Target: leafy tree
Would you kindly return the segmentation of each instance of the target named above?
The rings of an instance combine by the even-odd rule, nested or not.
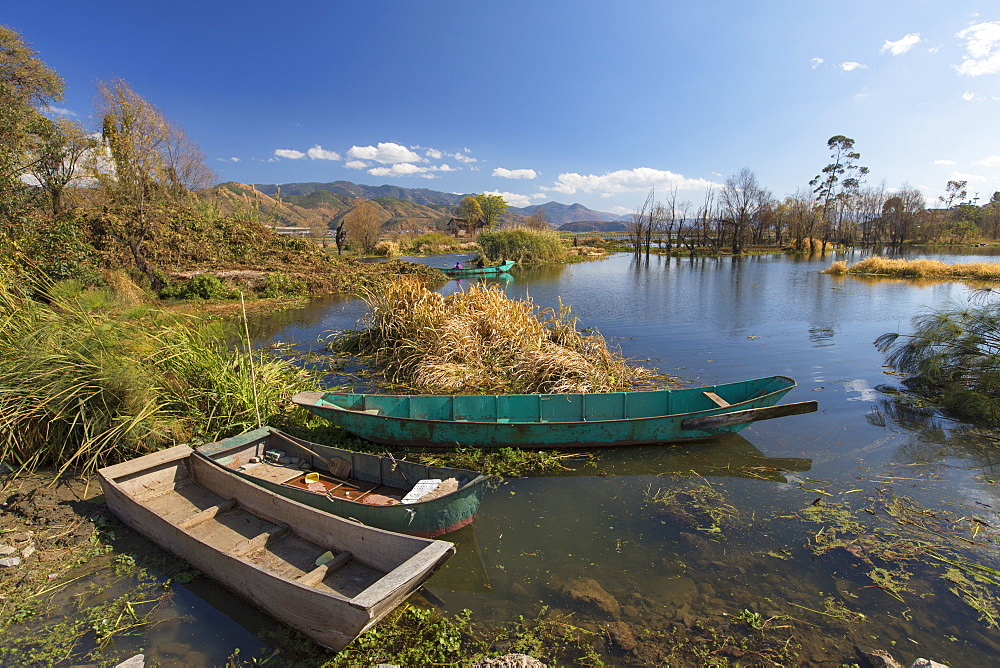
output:
[[[479,205],[482,212],[482,223],[485,228],[492,228],[500,224],[508,206],[503,197],[497,194],[490,194],[485,193],[474,196]]]
[[[823,245],[824,249],[839,221],[833,220],[830,215],[838,212],[847,199],[858,191],[863,179],[869,172],[869,168],[858,165],[860,153],[854,150],[854,140],[842,135],[837,135],[830,138],[827,143],[833,161],[823,168],[821,172],[809,182],[817,201],[822,203],[822,219],[824,223]]]
[[[146,275],[153,289],[159,292],[165,285],[159,274],[146,259],[142,246],[151,233],[156,218],[166,211],[164,207],[187,193],[189,188],[202,186],[211,182],[212,173],[204,163],[204,156],[183,130],[137,93],[122,79],[98,83],[98,109],[102,119],[102,137],[107,154],[95,152],[96,159],[90,165],[92,174],[99,182],[110,204],[110,211],[98,220],[99,231],[113,238],[128,248],[138,269]]]
[[[69,184],[82,176],[80,167],[84,158],[97,147],[97,140],[85,134],[79,123],[66,119],[62,119],[51,124],[41,137],[41,142],[37,149],[37,157],[28,171],[49,198],[49,203],[53,216],[58,216],[66,210],[64,194]]]
[[[948,181],[946,187],[946,194],[937,198],[944,204],[944,208],[949,209],[953,206],[956,201],[961,202],[967,198],[968,194],[967,188],[968,180],[960,181]]]
[[[483,211],[478,200],[474,197],[470,196],[466,196],[460,202],[456,210],[456,217],[467,221],[470,229],[474,229],[480,225],[484,217]]]
[[[27,230],[27,218],[39,194],[38,189],[29,186],[20,178],[37,161],[38,147],[53,123],[40,112],[47,106],[63,97],[64,83],[57,73],[40,60],[18,32],[0,24],[0,222],[11,240],[17,242]]]

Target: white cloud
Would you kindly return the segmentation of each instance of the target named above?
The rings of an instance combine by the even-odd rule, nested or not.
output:
[[[303,158],[307,155],[300,151],[295,150],[291,149],[275,149],[274,155],[278,157],[282,157],[290,159],[299,159]]]
[[[1000,165],[1000,155],[992,155],[975,162],[974,164],[978,165],[989,166],[995,166]]]
[[[860,69],[869,69],[866,65],[853,61],[847,61],[840,64],[839,67],[844,71],[852,71]]]
[[[962,95],[963,100],[968,101],[974,101],[976,97],[974,93],[970,92],[964,92]]]
[[[559,192],[565,194],[574,194],[579,190],[589,193],[600,192],[605,197],[621,193],[646,191],[652,188],[661,188],[675,187],[679,190],[697,190],[719,185],[704,179],[690,179],[672,172],[645,167],[628,170],[620,170],[599,175],[583,175],[576,173],[564,173],[559,175],[553,186],[541,188],[542,190]]]
[[[938,165],[952,166],[956,164],[955,161],[946,159],[933,160],[933,164]]]
[[[376,146],[352,146],[347,153],[349,158],[363,160],[370,160],[384,164],[392,164],[423,162],[426,160],[406,147],[392,142],[381,142]]]
[[[634,210],[624,206],[616,206],[610,209],[611,214],[612,213],[623,215],[634,213]]]
[[[360,160],[352,160],[345,162],[345,167],[352,169],[364,169],[370,166],[368,163]]]
[[[459,152],[460,153],[449,154],[454,158],[460,162],[467,163],[474,163],[478,160],[466,154]]]
[[[78,114],[70,110],[65,108],[57,107],[51,105],[47,105],[42,109],[43,113],[61,116],[70,117],[76,117]]]
[[[375,176],[403,176],[426,175],[426,178],[434,178],[433,174],[427,174],[431,168],[417,166],[410,163],[403,162],[395,164],[390,167],[376,167],[368,170],[369,174]]]
[[[312,159],[335,160],[340,160],[341,156],[337,153],[332,151],[324,150],[319,144],[309,149],[307,152],[308,157]]]
[[[896,41],[892,41],[886,40],[880,50],[880,54],[888,52],[895,56],[904,54],[921,41],[920,33],[909,33],[902,38]]]
[[[437,171],[446,172],[451,172],[460,171],[452,167],[446,163],[439,166],[434,167],[430,168]]]
[[[531,205],[531,199],[529,196],[510,192],[492,191],[487,191],[483,194],[492,195],[500,195],[508,205],[516,207],[523,207]]]
[[[427,148],[425,154],[428,158],[435,159],[440,159],[443,157],[443,153],[439,150],[431,148]]]
[[[987,22],[974,25],[959,32],[956,36],[965,40],[966,44],[967,55],[963,56],[963,62],[957,68],[958,73],[962,75],[975,76],[1000,73],[1000,22]]]
[[[964,180],[970,182],[970,184],[979,183],[989,183],[995,179],[977,174],[973,174],[957,172],[952,172],[951,176],[951,180]]]
[[[237,163],[241,161],[241,159],[237,157],[231,157],[227,158],[216,158],[217,161],[228,162]]]
[[[815,57],[810,60],[810,65],[812,69],[816,69],[822,64],[824,63],[824,58]]]
[[[499,167],[494,169],[491,175],[509,179],[535,179],[539,175],[532,169],[519,169],[511,170]]]

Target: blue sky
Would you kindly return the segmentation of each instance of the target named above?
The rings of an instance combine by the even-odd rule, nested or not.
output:
[[[67,82],[67,97],[53,109],[97,128],[92,113],[95,81],[120,76],[197,140],[222,182],[273,183],[345,180],[456,192],[500,192],[516,207],[556,200],[624,214],[635,210],[652,186],[661,194],[675,184],[681,198],[700,203],[705,188],[746,166],[779,198],[805,187],[830,159],[825,142],[835,134],[853,138],[874,183],[919,187],[933,206],[948,180],[964,179],[983,202],[1000,188],[1000,2],[898,0],[813,2],[711,0],[690,2],[640,0],[362,1],[237,2],[214,0],[156,3],[131,0],[16,2],[3,0],[0,22],[17,30]]]

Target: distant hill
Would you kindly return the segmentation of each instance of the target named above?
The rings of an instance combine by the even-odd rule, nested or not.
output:
[[[384,228],[399,230],[443,229],[463,197],[468,195],[441,192],[422,188],[415,189],[388,185],[376,186],[359,185],[348,181],[337,181],[328,183],[246,184],[232,182],[224,183],[200,192],[201,196],[215,202],[224,213],[257,210],[262,223],[273,226],[309,228],[319,230],[335,226],[358,198],[374,200],[382,210]],[[567,205],[552,201],[544,204],[525,207],[509,207],[504,222],[513,223],[538,212],[543,212],[552,228],[578,221],[610,222],[621,218],[615,214],[592,210],[580,204]]]
[[[626,231],[627,227],[625,223],[620,221],[577,221],[566,223],[556,228],[560,231],[575,232],[609,232]]]

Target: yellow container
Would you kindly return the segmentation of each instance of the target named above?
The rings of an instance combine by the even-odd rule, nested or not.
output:
[[[319,473],[307,473],[304,478],[306,483],[313,483],[319,481]]]

